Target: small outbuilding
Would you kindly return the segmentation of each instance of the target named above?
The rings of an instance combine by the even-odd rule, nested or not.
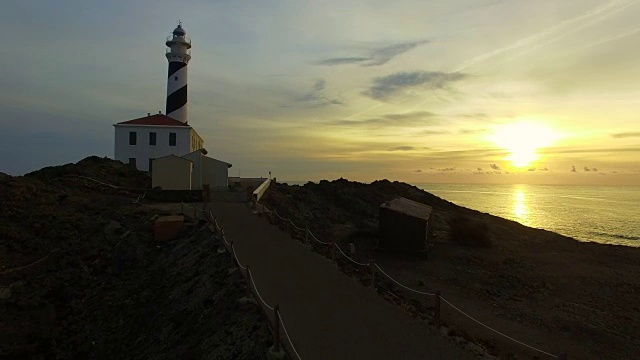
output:
[[[193,163],[187,159],[173,155],[169,155],[164,157],[152,160],[152,188],[160,187],[164,190],[192,190],[192,183]]]
[[[379,207],[379,225],[380,243],[381,247],[388,250],[400,252],[421,253],[427,252],[428,248],[428,238],[432,208],[428,205],[400,197],[384,203]]]
[[[228,189],[228,169],[231,168],[232,164],[206,156],[207,151],[203,148],[182,156],[182,157],[189,160],[193,163],[194,167],[192,178],[192,189],[195,190],[203,189],[208,185],[210,189],[219,191]]]

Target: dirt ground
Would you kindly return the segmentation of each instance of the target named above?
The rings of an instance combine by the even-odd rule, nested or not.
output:
[[[385,181],[363,184],[341,180],[301,186],[278,185],[270,189],[266,198],[267,206],[292,219],[299,226],[308,227],[323,241],[335,240],[345,248],[352,242],[357,248],[356,260],[366,262],[372,259],[397,280],[417,290],[428,292],[441,291],[444,298],[478,320],[515,339],[554,355],[565,353],[573,359],[636,359],[640,353],[640,274],[640,249],[619,246],[580,242],[548,231],[529,228],[518,223],[457,206],[407,184]],[[397,196],[402,196],[433,206],[432,226],[436,235],[432,240],[428,257],[384,252],[378,248],[376,236],[378,205]],[[443,332],[475,342],[497,357],[508,359],[538,359],[552,358],[501,336],[467,318],[446,304],[442,304]],[[427,318],[433,313],[433,297],[411,293],[388,281],[379,280],[379,291],[385,298],[407,309],[412,315]],[[480,243],[452,241],[451,236],[453,220],[463,217],[473,224],[470,238],[481,232],[487,238]],[[341,261],[341,267],[366,285],[370,280],[370,270]],[[326,256],[331,255],[322,245],[314,245],[314,249]]]
[[[211,239],[211,233],[200,223],[187,227],[179,239],[162,243],[154,242],[151,231],[152,222],[159,214],[157,210],[131,203],[137,196],[65,176],[82,174],[122,187],[143,188],[149,180],[147,175],[119,162],[92,157],[75,164],[49,168],[21,177],[0,176],[0,358],[15,359],[231,359],[249,359],[264,358],[271,343],[271,334],[266,316],[250,297],[243,277],[236,269],[229,254],[218,251],[221,244]]]

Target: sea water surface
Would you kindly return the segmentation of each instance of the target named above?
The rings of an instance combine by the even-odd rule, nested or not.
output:
[[[640,186],[594,186],[516,185],[442,184],[414,184],[418,187],[458,205],[516,221],[531,227],[545,229],[575,238],[578,240],[640,247]]]

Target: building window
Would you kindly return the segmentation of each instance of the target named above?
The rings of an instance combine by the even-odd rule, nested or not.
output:
[[[129,131],[129,145],[136,145],[137,143],[137,133],[135,131],[131,131],[130,133]]]
[[[148,170],[151,174],[152,170],[152,163],[154,159],[150,158],[148,161]]]
[[[149,135],[149,145],[155,146],[156,144],[156,132],[150,132]]]
[[[169,146],[176,146],[176,133],[170,133],[169,136]]]
[[[136,166],[136,158],[129,158],[129,164],[135,166]]]

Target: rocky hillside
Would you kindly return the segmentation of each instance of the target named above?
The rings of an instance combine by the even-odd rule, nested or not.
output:
[[[629,359],[637,358],[640,348],[635,335],[640,333],[640,248],[581,242],[546,230],[530,228],[516,222],[458,206],[408,184],[384,180],[366,184],[341,179],[295,186],[280,184],[270,187],[264,200],[267,207],[292,220],[300,227],[307,227],[323,241],[335,241],[346,250],[348,243],[354,243],[356,260],[366,263],[373,259],[400,280],[417,289],[430,292],[440,290],[446,298],[507,333],[518,334],[545,349],[568,352],[571,358],[596,359],[605,354],[604,358]],[[432,206],[432,229],[434,233],[430,238],[430,253],[428,259],[385,252],[378,248],[377,221],[380,203],[402,196]],[[529,358],[540,355],[492,333],[463,317],[450,313],[446,320],[457,329],[453,333],[461,333],[484,346],[493,355],[508,358]],[[416,307],[432,311],[432,299],[412,296],[397,287],[391,293],[379,289],[383,296],[404,297]],[[339,266],[366,284],[370,272],[346,263]],[[328,257],[329,247],[312,242],[315,250]]]
[[[156,244],[151,235],[151,222],[160,214],[151,208],[132,203],[136,196],[72,176],[85,176],[126,188],[144,188],[150,186],[148,175],[120,162],[91,157],[74,164],[46,168],[20,177],[0,175],[0,358],[22,358],[45,359],[53,358],[104,359],[127,358],[205,358],[218,359],[263,357],[269,345],[270,335],[267,321],[259,308],[248,299],[244,281],[227,254],[221,254],[205,228],[195,223],[176,241]]]

